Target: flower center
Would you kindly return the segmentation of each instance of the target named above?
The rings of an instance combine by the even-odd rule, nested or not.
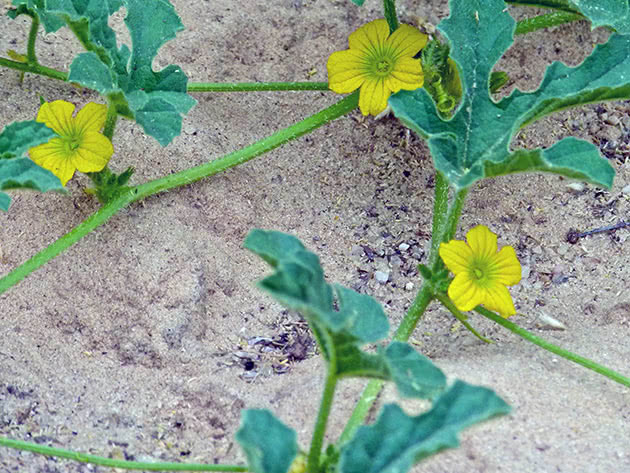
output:
[[[487,262],[482,260],[483,261],[476,261],[472,264],[470,269],[469,274],[472,280],[477,286],[482,287],[487,287],[493,283],[493,279],[491,271],[487,264]]]
[[[64,141],[64,151],[67,153],[71,154],[75,152],[81,145],[81,138],[78,136],[68,136]]]
[[[385,78],[389,76],[392,72],[394,68],[394,62],[391,57],[386,56],[382,56],[377,55],[376,57],[372,57],[372,68],[373,74],[379,78]]]

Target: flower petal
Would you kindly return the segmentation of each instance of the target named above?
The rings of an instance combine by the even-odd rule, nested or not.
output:
[[[349,50],[334,52],[329,58],[327,64],[329,83],[329,88],[336,93],[349,93],[360,87],[365,80],[363,63],[364,55],[360,52]]]
[[[455,276],[448,289],[448,295],[459,310],[468,311],[473,309],[484,301],[485,291],[477,286],[475,282],[471,279],[468,273],[464,272]]]
[[[417,29],[409,25],[401,24],[395,32],[388,38],[387,43],[393,50],[397,58],[402,56],[413,57],[427,44],[428,37]]]
[[[108,162],[114,150],[112,145],[108,138],[97,132],[89,132],[84,135],[80,146],[72,156],[72,161],[76,168],[81,172],[96,172],[102,170]]]
[[[372,52],[380,50],[385,43],[390,33],[389,25],[385,19],[378,19],[364,25],[349,35],[349,43],[350,49],[356,49],[364,52],[368,51]]]
[[[478,225],[467,232],[466,239],[474,254],[479,258],[490,258],[496,254],[497,250],[497,236],[484,225]]]
[[[390,95],[390,91],[385,89],[384,81],[380,80],[366,80],[361,87],[360,91],[359,106],[363,115],[377,115],[387,108],[387,101]]]
[[[31,159],[40,166],[50,171],[58,177],[64,187],[69,179],[73,176],[75,169],[71,161],[68,157],[61,138],[54,138],[47,143],[31,148],[29,152]]]
[[[57,100],[52,102],[46,102],[40,107],[35,121],[43,123],[54,130],[58,134],[62,136],[67,136],[73,134],[73,118],[72,116],[75,108],[74,104],[61,100]]]
[[[412,58],[406,57],[398,60],[390,77],[386,81],[386,86],[394,93],[396,93],[402,89],[405,90],[414,90],[423,86],[423,75],[420,61]]]
[[[510,294],[507,288],[502,285],[498,284],[486,290],[484,299],[482,303],[488,309],[498,312],[501,316],[506,318],[512,315],[517,314]]]
[[[497,282],[507,286],[516,285],[521,279],[521,265],[516,255],[514,248],[510,246],[505,246],[492,258],[491,265],[492,276]]]
[[[102,104],[98,104],[91,102],[83,107],[77,114],[75,120],[75,131],[80,134],[87,132],[97,132],[101,130],[105,124],[107,113],[107,106]]]
[[[439,249],[439,254],[447,267],[453,274],[457,275],[461,273],[469,271],[473,255],[472,249],[464,242],[459,240],[452,240],[446,243],[441,243]]]

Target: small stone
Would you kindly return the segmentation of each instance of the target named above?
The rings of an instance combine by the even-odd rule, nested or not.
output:
[[[566,185],[568,189],[575,192],[581,192],[584,190],[585,186],[583,183],[579,182],[572,182]]]
[[[401,266],[402,264],[402,259],[397,255],[392,255],[389,262],[391,266],[391,267],[396,268]]]
[[[389,273],[384,271],[375,271],[374,276],[374,277],[379,283],[384,284],[389,280]]]
[[[622,188],[622,193],[626,195],[630,195],[630,184],[629,184]]]
[[[562,244],[558,247],[557,252],[558,254],[562,256],[566,255],[569,249],[569,246],[566,244]]]
[[[423,258],[424,254],[420,249],[413,250],[412,257],[417,260],[421,260]]]
[[[522,275],[522,280],[527,280],[529,277],[531,273],[531,267],[526,265],[524,265],[523,267],[522,265],[521,277]]]
[[[402,242],[398,247],[398,249],[402,252],[403,252],[407,251],[410,247],[410,245],[406,243]]]
[[[620,118],[615,115],[611,115],[613,116],[606,117],[604,120],[607,124],[615,126],[619,124],[620,122]]]
[[[412,291],[414,288],[414,283],[412,282],[407,282],[405,285],[405,290],[408,291]]]
[[[555,284],[561,284],[566,282],[570,279],[567,274],[569,271],[569,267],[564,264],[558,264],[553,268],[552,273],[552,282]]]
[[[188,124],[184,126],[184,133],[188,135],[191,135],[196,134],[197,130],[197,129],[194,125],[190,124]]]

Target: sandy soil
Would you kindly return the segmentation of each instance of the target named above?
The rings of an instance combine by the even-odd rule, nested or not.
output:
[[[415,268],[428,251],[433,187],[431,159],[424,143],[392,118],[365,121],[358,111],[250,163],[210,179],[135,204],[0,297],[0,435],[106,456],[155,461],[244,462],[244,457],[233,439],[243,407],[267,407],[298,431],[301,447],[307,447],[324,368],[312,351],[305,325],[252,285],[268,268],[241,246],[245,236],[254,226],[293,233],[320,256],[329,279],[372,295],[381,302],[395,327],[412,300],[420,280]],[[475,187],[463,214],[461,235],[474,224],[484,223],[500,235],[500,245],[513,244],[524,267],[524,281],[511,291],[521,314],[513,320],[549,340],[628,375],[630,371],[630,276],[628,230],[588,237],[571,246],[565,239],[570,228],[585,230],[630,219],[629,102],[591,106],[561,114],[523,130],[516,144],[531,147],[549,144],[570,133],[598,144],[619,173],[610,193],[587,185],[573,189],[560,177],[539,175],[488,180]],[[414,333],[413,342],[450,376],[492,387],[513,406],[513,414],[465,431],[461,448],[438,455],[413,470],[428,472],[630,472],[630,399],[628,389],[541,350],[483,319],[472,318],[473,324],[496,343],[483,345],[438,306],[432,306]],[[187,29],[161,51],[154,68],[178,63],[194,81],[326,80],[325,61],[330,52],[345,48],[348,33],[379,15],[379,2],[368,0],[362,9],[342,0],[294,0],[194,2],[173,1]],[[338,100],[332,92],[281,93],[197,94],[198,106],[185,118],[183,134],[165,149],[131,123],[121,122],[114,140],[116,153],[110,165],[116,172],[135,165],[137,183],[210,160],[255,141]],[[89,182],[81,176],[69,183],[70,196],[14,192],[10,212],[0,215],[1,272],[5,274],[92,214],[99,205],[81,191]],[[498,66],[511,76],[510,87],[535,88],[546,66],[556,59],[577,65],[607,33],[576,24],[520,37]],[[98,97],[62,83],[28,74],[20,87],[17,72],[0,70],[0,126],[35,117],[40,96],[83,104]],[[0,472],[78,472],[110,470],[0,448]],[[39,58],[50,67],[66,68],[80,47],[66,31],[40,38]],[[446,1],[399,1],[405,22],[424,20],[434,24],[447,15]],[[335,440],[364,382],[342,383],[328,437]],[[0,51],[24,48],[29,22],[1,17]],[[562,322],[567,330],[553,330],[540,319],[547,314]],[[385,285],[372,277],[377,270],[390,273]],[[276,341],[253,345],[257,336]]]

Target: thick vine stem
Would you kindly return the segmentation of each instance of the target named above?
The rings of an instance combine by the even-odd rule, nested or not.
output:
[[[397,17],[395,4],[395,0],[383,0],[384,17],[388,23],[390,29],[390,33],[393,33],[397,29],[399,25]]]
[[[168,471],[223,472],[245,472],[250,471],[248,467],[237,465],[201,464],[193,464],[165,462],[145,462],[121,460],[88,454],[27,442],[0,437],[0,446],[33,452],[38,454],[98,465],[114,468],[149,471]]]
[[[0,279],[0,294],[19,282],[31,273],[57,256],[110,218],[127,205],[157,193],[186,185],[244,163],[278,147],[346,114],[358,106],[358,91],[344,98],[335,104],[307,118],[247,147],[201,165],[175,174],[163,177],[129,189],[100,209],[66,234]]]
[[[338,379],[336,372],[336,360],[332,358],[329,362],[328,370],[317,419],[315,426],[307,459],[307,464],[306,473],[319,473],[321,454],[326,428],[332,405],[336,386]]]
[[[40,23],[38,15],[34,12],[30,12],[29,15],[31,19],[31,27],[29,33],[27,44],[27,62],[32,65],[37,65],[38,63],[35,50],[37,35],[39,28]]]
[[[526,340],[546,350],[573,362],[585,367],[614,381],[625,386],[630,387],[630,379],[620,374],[589,359],[557,346],[531,333],[525,329],[502,317],[497,314],[482,307],[478,306],[475,311],[487,318],[506,328]]]

